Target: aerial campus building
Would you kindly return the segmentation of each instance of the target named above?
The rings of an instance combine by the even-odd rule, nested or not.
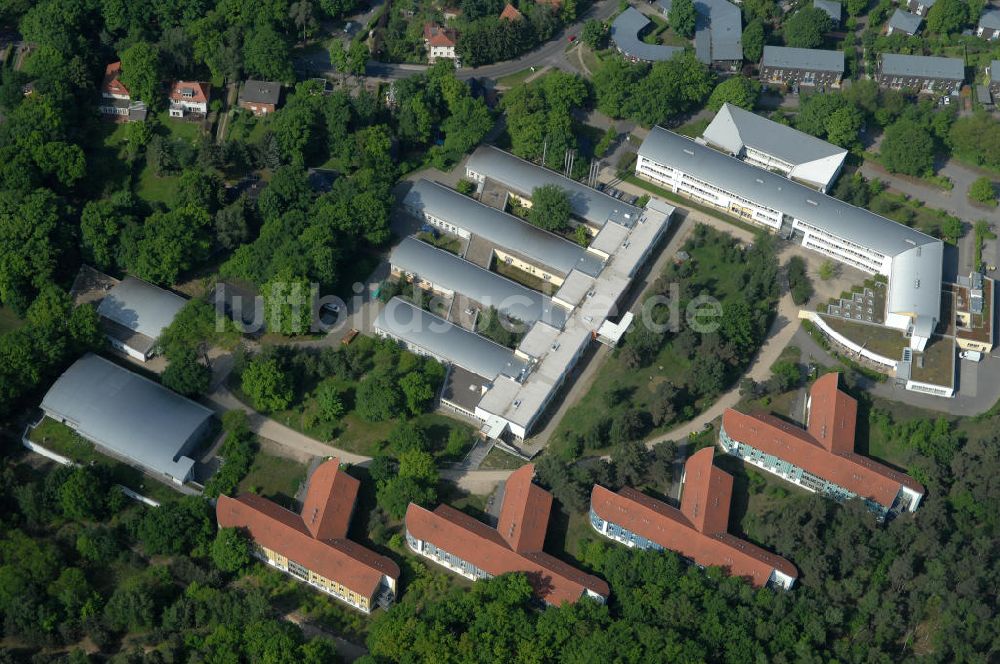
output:
[[[129,276],[119,281],[88,266],[82,266],[70,291],[77,305],[88,303],[95,306],[99,315],[101,328],[112,347],[134,359],[144,362],[150,359],[157,351],[158,339],[165,328],[169,326],[186,303],[184,298],[145,281]]]
[[[590,523],[597,533],[633,548],[673,551],[703,567],[714,566],[722,567],[728,574],[745,578],[755,587],[770,586],[787,590],[793,586],[798,576],[795,566],[785,559],[728,533],[728,523],[734,478],[713,464],[714,448],[704,448],[687,459],[684,467],[680,510],[626,486],[616,493],[600,485],[594,485],[591,496]]]
[[[842,168],[847,154],[847,150],[785,125],[773,121],[729,103],[725,103],[704,131],[702,137],[706,143],[743,161],[767,170],[774,171],[824,192],[831,188]]]
[[[615,346],[634,318],[631,313],[617,311],[634,277],[666,231],[673,208],[654,201],[644,209],[625,204],[602,193],[498,150],[477,151],[467,168],[471,178],[502,192],[496,208],[424,179],[415,184],[402,203],[415,216],[478,247],[461,258],[408,238],[390,256],[392,273],[430,291],[465,301],[468,305],[452,306],[448,321],[398,298],[390,301],[375,322],[375,333],[401,342],[412,351],[437,358],[449,366],[442,404],[483,422],[483,433],[492,439],[526,439],[592,340]],[[522,197],[527,202],[533,185],[554,183],[568,191],[577,223],[586,225],[593,237],[588,248],[538,228],[502,211],[508,197]],[[493,307],[521,325],[524,333],[514,349],[505,348],[475,333],[475,323],[462,325],[462,312],[478,312]],[[552,295],[545,295],[488,270],[492,263],[514,268],[552,285]],[[478,265],[469,257],[472,252],[480,256]]]
[[[879,86],[897,89],[908,89],[923,93],[957,94],[964,83],[965,77],[965,63],[963,58],[955,58],[886,53],[881,55],[875,77]]]
[[[182,485],[191,479],[195,463],[192,453],[209,431],[212,411],[144,377],[127,370],[97,355],[87,354],[68,368],[43,397],[41,408],[48,417],[66,425],[107,453],[139,467],[151,475]]]
[[[544,604],[558,606],[565,603],[573,603],[584,597],[604,603],[611,593],[607,583],[597,577],[587,574],[544,552],[543,547],[552,505],[552,495],[533,483],[534,465],[528,464],[513,473],[504,484],[503,500],[496,529],[452,507],[442,504],[432,511],[411,503],[405,516],[406,542],[410,550],[470,580],[489,579],[506,573],[523,572],[535,591],[535,597]]]
[[[739,67],[743,60],[742,37],[742,22],[741,11],[738,6],[724,0],[695,0],[696,22],[694,41],[695,55],[700,62],[717,68],[734,69]],[[668,20],[673,0],[658,0],[657,5]]]
[[[292,512],[261,496],[245,492],[234,498],[221,494],[215,507],[219,528],[236,528],[245,531],[251,540],[253,554],[266,563],[320,590],[365,613],[379,607],[388,607],[395,599],[400,571],[395,562],[346,538],[361,483],[339,468],[339,460],[333,459],[321,463],[312,474],[300,513]]]
[[[759,76],[762,81],[773,83],[839,87],[845,70],[844,52],[840,51],[774,46],[764,46]]]
[[[630,6],[615,19],[610,28],[610,37],[619,51],[626,57],[634,61],[658,62],[668,60],[678,53],[684,51],[683,47],[646,43],[638,36],[649,27],[652,21],[635,8]]]
[[[767,227],[784,237],[797,239],[807,248],[871,274],[884,275],[888,280],[884,325],[905,333],[912,351],[923,351],[941,316],[943,242],[888,219],[821,193],[781,175],[747,163],[660,127],[654,127],[640,147],[635,174],[680,194],[744,220]]]
[[[854,452],[857,414],[857,401],[839,389],[839,373],[829,373],[820,378],[811,386],[807,408],[807,427],[803,429],[770,414],[745,414],[729,408],[724,414],[718,442],[724,451],[810,491],[838,500],[859,498],[882,519],[890,513],[912,512],[917,509],[925,492],[922,485],[908,476]]]

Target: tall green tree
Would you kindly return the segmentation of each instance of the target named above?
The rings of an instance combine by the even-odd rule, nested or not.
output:
[[[784,23],[783,32],[786,45],[791,47],[810,48],[815,48],[821,45],[825,34],[830,28],[830,17],[823,11],[814,7],[806,7],[796,12]]]
[[[692,0],[673,0],[668,16],[668,20],[671,27],[676,33],[686,38],[690,38],[694,35],[696,20],[696,12]]]
[[[160,57],[156,45],[140,40],[121,53],[121,80],[133,98],[136,98],[155,108],[162,106],[161,99],[163,95],[159,93],[162,78],[160,66]]]

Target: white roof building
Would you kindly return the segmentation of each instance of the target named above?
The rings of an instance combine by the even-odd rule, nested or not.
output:
[[[794,180],[802,182],[825,192],[831,187],[841,170],[848,151],[832,144],[790,127],[773,121],[726,102],[703,133],[703,138],[708,145],[724,151],[741,160],[767,170],[776,170]]]
[[[110,290],[97,307],[108,337],[113,346],[140,361],[146,361],[154,354],[157,341],[163,331],[173,320],[186,303],[185,299],[171,292],[134,277],[127,276]]]

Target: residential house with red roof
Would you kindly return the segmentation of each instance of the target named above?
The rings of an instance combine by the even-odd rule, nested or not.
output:
[[[456,47],[457,43],[457,34],[455,30],[431,23],[424,24],[424,44],[428,54],[428,62],[432,64],[441,58],[457,59]]]
[[[685,464],[680,510],[626,486],[616,493],[600,485],[592,487],[590,521],[593,528],[605,537],[634,548],[658,550],[669,549],[703,567],[716,566],[723,568],[729,575],[743,577],[755,587],[771,586],[788,590],[793,586],[798,576],[795,566],[784,558],[727,533],[733,482],[733,477],[713,465],[713,448],[704,448],[690,457]]]
[[[519,21],[523,19],[523,14],[515,7],[508,2],[498,17],[502,20],[508,20],[514,22]]]
[[[189,114],[207,115],[210,90],[210,84],[205,82],[189,81],[176,81],[171,86],[169,96],[169,113],[170,117],[182,118]]]
[[[769,414],[745,414],[729,408],[724,414],[718,442],[726,452],[808,490],[842,501],[858,497],[882,519],[892,512],[911,512],[916,510],[925,492],[924,487],[911,477],[854,452],[857,414],[857,401],[839,389],[839,373],[830,373],[819,378],[812,386],[807,406],[807,425],[804,429]]]
[[[543,547],[552,505],[552,495],[532,482],[535,467],[529,463],[513,473],[504,485],[503,499],[497,527],[493,528],[448,505],[441,505],[432,511],[410,503],[405,520],[407,545],[410,549],[455,573],[473,580],[492,578],[506,573],[523,572],[535,590],[536,597],[547,605],[574,603],[582,597],[588,597],[604,603],[611,593],[607,583],[597,577],[587,574],[544,552]]]
[[[377,607],[388,607],[395,599],[400,570],[394,561],[346,538],[361,482],[340,469],[338,459],[322,462],[312,474],[300,514],[293,512],[255,494],[245,493],[235,497],[219,496],[216,509],[219,528],[238,528],[246,532],[253,544],[254,556],[367,614]]]
[[[147,107],[143,102],[137,99],[133,100],[129,91],[121,80],[121,61],[107,65],[101,87],[101,94],[98,108],[102,114],[120,122],[145,121],[147,114]]]

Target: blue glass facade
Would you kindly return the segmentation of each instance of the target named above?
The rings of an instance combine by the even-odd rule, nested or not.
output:
[[[659,551],[663,551],[664,547],[615,523],[605,521],[591,509],[590,514],[591,525],[598,531],[610,538],[625,544],[642,549],[649,549]]]
[[[490,574],[471,563],[427,541],[422,542],[422,551],[420,547],[421,542],[407,533],[406,537],[408,546],[413,550],[433,560],[459,570],[462,574],[474,579],[486,579],[493,578]]]

